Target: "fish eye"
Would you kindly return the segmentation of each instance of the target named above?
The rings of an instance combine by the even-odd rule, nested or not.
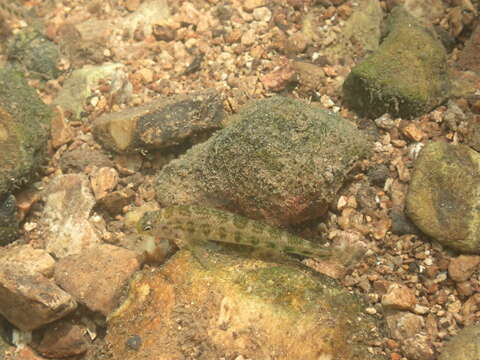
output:
[[[143,231],[148,231],[152,230],[152,226],[151,224],[147,224],[143,227]]]

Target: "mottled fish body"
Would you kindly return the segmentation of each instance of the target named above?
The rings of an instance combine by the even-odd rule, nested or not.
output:
[[[193,205],[180,205],[168,207],[157,211],[145,213],[138,224],[138,231],[143,234],[148,234],[155,237],[157,242],[168,240],[181,248],[203,242],[211,241],[241,245],[282,253],[293,254],[317,258],[324,258],[331,255],[331,250],[279,229],[259,221],[253,220],[234,214],[215,209]]]

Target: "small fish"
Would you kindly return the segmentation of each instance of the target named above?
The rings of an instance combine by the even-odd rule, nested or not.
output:
[[[209,241],[234,244],[247,246],[282,254],[292,254],[316,258],[325,258],[331,256],[331,249],[317,245],[307,240],[261,222],[230,213],[211,208],[192,205],[180,205],[168,207],[157,211],[146,212],[137,224],[137,229],[140,234],[154,237],[156,246],[166,241],[175,243],[179,248],[188,248],[201,263],[195,249]]]

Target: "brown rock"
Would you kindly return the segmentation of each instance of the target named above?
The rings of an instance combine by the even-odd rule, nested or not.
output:
[[[59,258],[73,254],[78,254],[84,249],[100,241],[93,226],[89,223],[89,217],[95,202],[93,195],[90,189],[88,179],[85,175],[77,174],[70,174],[54,177],[45,191],[45,204],[42,217],[42,224],[45,228],[45,249]]]
[[[416,303],[416,298],[414,293],[411,289],[406,286],[396,283],[390,285],[388,289],[386,294],[382,296],[382,304],[385,309],[389,309],[408,310],[413,311]]]
[[[246,11],[250,12],[254,10],[256,8],[267,5],[267,0],[245,0],[243,3],[243,9]]]
[[[272,13],[270,9],[267,7],[258,7],[260,8],[255,8],[253,11],[253,16],[255,20],[259,21],[268,22],[270,21],[272,17]]]
[[[109,193],[105,196],[99,201],[99,205],[105,208],[110,214],[114,215],[122,213],[124,207],[132,202],[135,196],[135,192],[131,189],[127,188],[122,190],[116,191]]]
[[[415,334],[415,335],[405,340],[402,344],[402,349],[407,358],[413,360],[436,360],[435,352],[429,339],[425,334]]]
[[[407,312],[394,312],[396,313],[387,314],[385,319],[390,336],[397,340],[402,341],[411,337],[418,333],[424,326],[424,320],[422,316],[414,314]]]
[[[477,25],[469,40],[466,43],[464,48],[460,54],[457,64],[461,69],[474,71],[480,74],[480,26]]]
[[[271,91],[278,92],[283,90],[296,79],[296,73],[294,69],[288,61],[284,61],[282,66],[276,70],[273,71],[261,77],[261,81],[267,90]]]
[[[463,297],[468,297],[474,294],[474,290],[471,283],[467,281],[464,282],[460,282],[456,284],[456,288],[459,295]]]
[[[43,335],[39,343],[34,346],[35,350],[45,357],[52,358],[64,358],[82,354],[86,352],[88,343],[85,337],[86,329],[78,325],[75,325],[67,321],[59,321],[49,325],[43,330]]]
[[[60,167],[64,173],[79,172],[83,172],[85,168],[90,167],[112,167],[113,165],[112,161],[103,153],[97,150],[94,150],[87,147],[81,147],[65,153],[60,160]]]
[[[35,249],[29,245],[21,245],[19,246],[4,248],[0,248],[0,262],[4,267],[8,267],[13,269],[19,266],[23,267],[26,270],[31,273],[38,273],[43,275],[49,279],[53,274],[55,265],[55,261],[44,249]]]
[[[93,173],[90,179],[91,184],[96,200],[99,200],[103,198],[117,186],[119,177],[117,172],[114,168],[106,167],[102,167]]]
[[[256,39],[256,32],[252,29],[253,30],[249,30],[243,33],[240,40],[242,45],[248,46],[253,45]]]
[[[0,313],[10,322],[15,326],[22,330],[27,331],[33,330],[63,317],[74,310],[77,305],[74,299],[67,293],[61,289],[51,280],[38,273],[31,273],[21,267],[12,267],[7,263],[2,263],[0,267]]]
[[[448,272],[451,279],[457,282],[463,282],[468,280],[476,269],[480,263],[480,256],[474,256],[462,255],[455,258],[452,258],[449,264],[448,268]]]
[[[309,43],[309,39],[301,32],[296,32],[288,38],[288,42],[287,40],[285,51],[290,55],[295,55],[304,52],[307,47]]]
[[[27,346],[22,346],[24,347],[19,347],[13,352],[6,352],[4,358],[1,359],[5,360],[45,360],[45,358],[38,355],[29,347]]]
[[[16,195],[17,208],[19,220],[23,220],[30,210],[33,205],[34,204],[41,200],[41,196],[40,191],[33,188],[27,188],[22,191]]]
[[[293,68],[297,74],[298,80],[298,89],[301,93],[306,95],[310,95],[316,92],[321,88],[322,84],[325,80],[325,74],[322,67],[309,63],[298,61],[293,61],[292,64]]]
[[[417,142],[420,142],[425,136],[424,132],[414,124],[410,123],[402,129],[404,135],[408,137],[408,138]]]
[[[88,307],[91,311],[97,311],[106,316],[117,306],[123,287],[132,274],[139,269],[141,264],[135,252],[122,248],[110,245],[102,244],[83,251],[81,254],[69,256],[62,259],[58,262],[55,271],[55,281],[75,297],[80,302]]]
[[[57,106],[55,110],[55,115],[52,119],[51,124],[51,129],[52,145],[54,149],[58,148],[63,145],[68,143],[73,140],[74,133],[71,127],[66,123],[64,113],[61,107]]]
[[[141,3],[141,0],[126,0],[125,2],[125,6],[127,10],[132,12],[136,10],[137,10]]]

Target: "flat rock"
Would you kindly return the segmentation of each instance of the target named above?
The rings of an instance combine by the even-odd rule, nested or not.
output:
[[[271,224],[284,225],[300,222],[322,216],[357,162],[368,154],[371,147],[368,138],[348,121],[336,115],[296,100],[282,97],[251,102],[228,120],[229,126],[216,132],[210,139],[189,149],[187,153],[163,167],[156,178],[156,198],[162,206],[197,203],[242,214],[255,219],[264,219]]]
[[[41,224],[45,229],[44,235],[45,249],[58,258],[73,254],[78,254],[84,249],[101,242],[94,228],[89,221],[90,214],[95,203],[95,200],[89,185],[89,180],[86,175],[78,174],[59,175],[52,179],[45,191],[45,205],[43,211]]]
[[[65,152],[60,159],[60,167],[64,173],[75,173],[82,172],[88,167],[113,167],[113,161],[109,159],[107,155],[102,152],[98,150],[92,149],[88,147],[80,147],[70,151]]]
[[[390,113],[395,116],[408,117],[416,116],[429,111],[443,102],[448,95],[450,86],[447,70],[447,58],[445,49],[432,28],[416,19],[401,7],[396,7],[391,13],[387,21],[387,34],[377,51],[353,68],[344,83],[343,88],[344,100],[347,105],[361,115],[376,118],[386,112]]]
[[[195,358],[213,359],[242,357],[252,359],[263,359],[267,356],[278,359],[383,359],[369,351],[367,343],[371,340],[372,329],[378,325],[374,319],[363,312],[363,305],[357,298],[341,288],[337,282],[327,277],[291,266],[246,259],[233,255],[214,253],[208,255],[209,269],[203,268],[189,251],[179,251],[164,267],[138,273],[131,285],[127,300],[110,316],[105,348],[101,349],[116,359],[143,359],[147,360]]]
[[[42,249],[36,249],[27,244],[6,248],[0,249],[0,262],[4,264],[8,264],[8,267],[14,268],[18,266],[21,266],[28,271],[32,273],[39,273],[49,278],[52,277],[55,265],[55,261],[51,255],[46,251]]]
[[[119,112],[102,115],[95,121],[93,131],[96,138],[107,149],[118,152],[131,152],[143,150],[164,150],[168,148],[195,143],[205,139],[213,132],[221,128],[224,115],[222,100],[217,92],[212,90],[202,92],[158,99],[146,105],[127,109]]]
[[[123,288],[127,281],[135,271],[139,270],[141,264],[137,254],[135,252],[122,248],[106,244],[102,244],[83,251],[82,253],[66,257],[58,261],[55,270],[55,282],[75,297],[77,301],[87,306],[90,310],[101,313],[106,316],[117,306]]]
[[[477,360],[480,353],[480,325],[471,325],[466,327],[462,330],[448,342],[442,350],[442,352],[438,359],[439,360]]]
[[[406,198],[406,212],[413,222],[425,233],[444,245],[463,253],[480,253],[480,184],[478,180],[480,176],[480,154],[464,145],[455,145],[439,142],[434,142],[425,146],[418,156]]]
[[[2,263],[0,267],[0,314],[6,318],[12,324],[22,330],[27,331],[33,330],[63,317],[75,310],[77,305],[74,299],[67,293],[61,289],[51,280],[38,273],[32,273],[19,266],[13,267],[6,263]]]

